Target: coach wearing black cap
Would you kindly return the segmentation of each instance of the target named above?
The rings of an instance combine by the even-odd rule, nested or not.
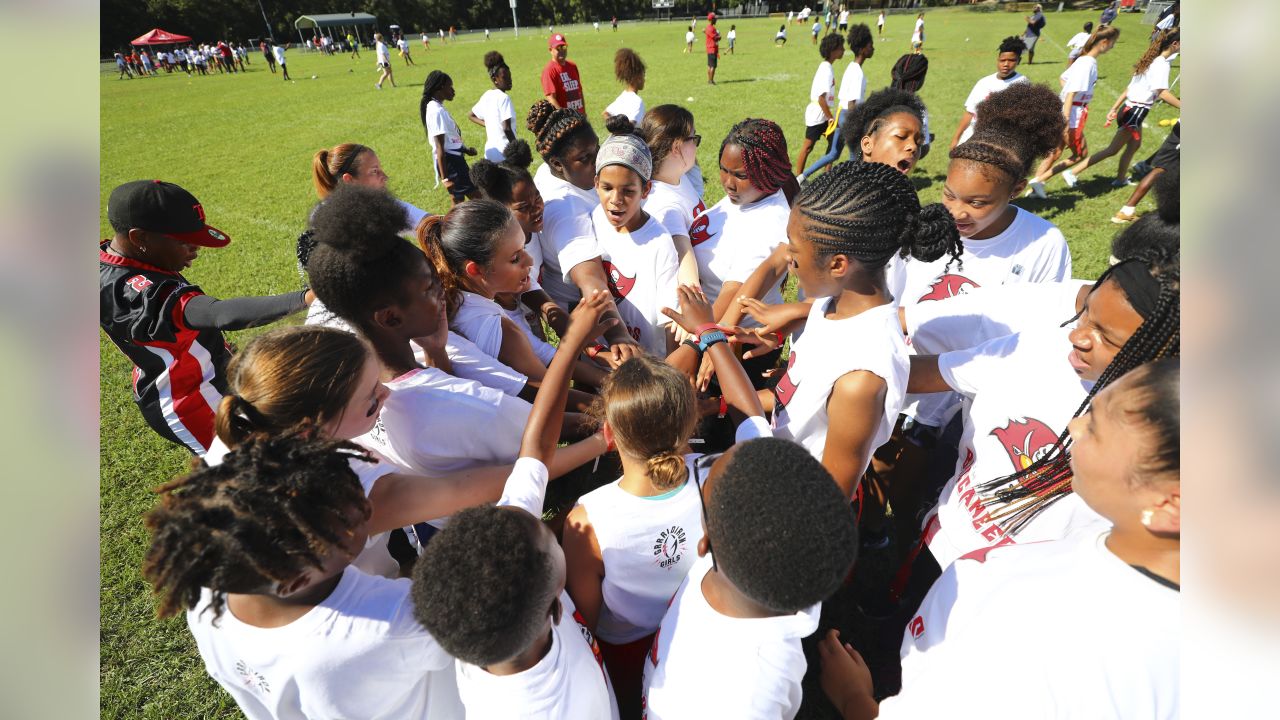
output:
[[[214,419],[220,399],[226,393],[225,368],[231,354],[221,332],[263,325],[305,308],[315,297],[310,290],[271,296],[219,300],[207,295],[180,275],[197,257],[200,247],[226,247],[231,237],[207,224],[201,203],[191,194],[177,185],[156,179],[126,183],[112,190],[108,203],[108,218],[115,236],[100,243],[100,327],[133,363],[134,398],[148,424],[166,439],[183,445],[199,455],[207,451],[214,435]]]

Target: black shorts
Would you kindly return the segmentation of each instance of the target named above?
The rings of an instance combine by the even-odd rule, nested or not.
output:
[[[718,65],[718,53],[707,53],[707,66],[710,68],[716,68]]]
[[[1149,160],[1149,164],[1153,167],[1167,170],[1178,170],[1180,165],[1180,142],[1179,127],[1175,126],[1174,131],[1167,136],[1162,144]]]
[[[846,23],[839,23],[838,27],[838,31],[842,33],[847,31],[848,27],[847,21]]]
[[[1151,108],[1126,104],[1117,116],[1117,122],[1118,128],[1124,128],[1129,129],[1135,139],[1140,139],[1141,135],[1143,122]]]
[[[805,127],[805,139],[815,143],[821,138],[827,127],[827,122],[823,122],[815,125]]]
[[[378,67],[385,70],[390,68],[390,63],[388,63],[378,62]]]
[[[444,156],[445,178],[451,181],[453,185],[448,191],[455,200],[461,200],[465,195],[473,193],[475,189],[471,182],[468,164],[463,156],[446,152]]]

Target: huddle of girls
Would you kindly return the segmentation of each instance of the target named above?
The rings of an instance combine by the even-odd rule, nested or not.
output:
[[[998,74],[976,86],[950,155],[941,202],[923,203],[908,177],[925,147],[925,106],[914,93],[890,88],[859,98],[838,128],[853,157],[799,186],[781,127],[750,117],[728,130],[715,157],[725,197],[708,209],[702,202],[694,115],[676,104],[607,113],[603,140],[582,114],[538,101],[524,120],[534,142],[518,139],[509,96],[511,72],[497,52],[484,59],[494,86],[469,114],[486,128],[485,158],[468,168],[460,133],[442,103],[453,98],[452,80],[435,71],[424,86],[422,116],[454,208],[433,216],[393,197],[375,151],[349,143],[316,153],[312,171],[320,200],[299,243],[299,263],[316,297],[308,324],[255,337],[229,363],[213,441],[199,470],[163,487],[144,571],[161,596],[160,615],[185,611],[208,670],[250,717],[680,717],[719,710],[733,716],[795,718],[808,663],[820,660],[824,690],[844,718],[952,713],[990,665],[973,662],[1008,615],[1098,601],[1094,587],[1123,587],[1156,624],[1177,613],[1179,505],[1176,446],[1179,277],[1176,222],[1149,216],[1125,229],[1123,247],[1137,248],[1095,281],[1073,279],[1066,241],[1054,225],[1013,204],[1039,158],[1053,157],[1068,126],[1066,98],[1016,76],[1017,48],[1000,46]],[[1008,718],[1035,715],[1067,695],[1090,717],[1176,714],[1176,649],[1136,642],[1140,630],[1075,622],[1055,627],[1055,645],[1021,639],[1028,658],[1001,664],[1018,689],[983,709]],[[820,620],[823,600],[848,592],[855,555],[880,545],[886,497],[904,569],[921,591],[903,596],[902,586],[858,589],[916,614],[904,631],[901,690],[873,686],[859,644]],[[566,516],[540,523],[550,480],[570,473],[591,479]],[[722,418],[734,438],[723,456],[699,434],[705,418]],[[1069,687],[1062,685],[1099,645],[1115,649],[1102,669]],[[620,51],[617,74],[632,95],[643,88],[643,63]],[[616,454],[621,476],[592,474],[602,455]],[[1095,61],[1114,36],[1092,39],[1080,57]],[[799,641],[821,628],[824,637],[809,659]],[[789,278],[798,300],[783,301]]]

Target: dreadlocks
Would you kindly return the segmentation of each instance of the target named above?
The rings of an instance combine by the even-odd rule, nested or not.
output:
[[[161,501],[144,519],[152,537],[142,570],[160,597],[157,613],[161,618],[198,606],[203,587],[213,591],[209,609],[220,618],[228,593],[261,593],[275,583],[290,581],[309,568],[320,568],[329,549],[346,541],[350,532],[350,512],[358,509],[366,520],[371,512],[362,487],[348,463],[353,458],[371,460],[362,449],[350,443],[298,434],[251,438],[228,454],[220,465],[200,469],[157,488]]]
[[[766,194],[772,194],[794,177],[790,171],[790,162],[785,137],[781,128],[771,120],[756,118],[748,118],[734,125],[721,143],[720,156],[729,144],[741,148],[747,177],[751,184]]]
[[[1162,358],[1177,357],[1180,351],[1180,294],[1179,271],[1175,266],[1165,266],[1153,277],[1152,270],[1139,260],[1129,260],[1111,267],[1100,276],[1092,292],[1106,282],[1116,282],[1144,320],[1107,367],[1072,417],[1079,417],[1087,410],[1097,393],[1128,372],[1145,363]],[[1071,436],[1064,429],[1048,453],[1017,473],[979,484],[977,489],[984,494],[984,500],[1006,504],[991,514],[1006,532],[1013,535],[1054,503],[1072,492],[1072,471],[1070,465]],[[1151,293],[1153,284],[1159,288],[1156,294]]]

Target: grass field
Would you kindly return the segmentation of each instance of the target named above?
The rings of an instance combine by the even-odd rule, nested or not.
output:
[[[433,189],[430,155],[417,114],[421,83],[431,68],[442,68],[454,78],[458,99],[449,107],[469,144],[483,147],[483,130],[465,121],[470,105],[490,86],[480,58],[491,48],[503,52],[516,77],[512,96],[519,116],[539,97],[538,76],[547,59],[545,27],[514,38],[507,32],[494,33],[492,42],[469,38],[425,52],[414,42],[415,68],[394,57],[397,88],[374,89],[377,76],[373,51],[363,51],[359,61],[289,50],[290,84],[269,72],[259,52],[251,53],[249,73],[190,78],[180,73],[147,79],[117,80],[112,66],[101,77],[101,235],[109,237],[105,203],[113,186],[139,178],[161,178],[181,184],[201,199],[210,222],[235,238],[230,247],[205,251],[187,276],[214,296],[277,293],[300,287],[292,249],[315,198],[310,179],[311,156],[317,149],[352,140],[375,147],[398,195],[430,211],[448,208],[443,188]],[[157,622],[149,592],[138,571],[147,538],[140,519],[154,501],[150,489],[187,467],[188,453],[151,433],[130,400],[128,362],[101,336],[101,713],[103,718],[237,717],[233,701],[207,678],[183,620]],[[747,116],[766,116],[782,124],[794,154],[800,144],[808,86],[819,59],[805,27],[792,26],[787,47],[773,47],[778,19],[738,20],[737,55],[722,57],[715,87],[706,86],[703,53],[682,54],[684,25],[677,23],[624,24],[618,33],[583,26],[563,28],[582,74],[589,116],[600,131],[599,113],[621,90],[612,77],[612,52],[623,45],[637,49],[649,65],[646,104],[681,103],[693,111],[703,142],[698,159],[707,177],[706,205],[723,197],[715,172],[719,142],[731,124]],[[930,74],[921,94],[930,109],[935,148],[913,173],[924,202],[938,201],[946,168],[946,149],[974,81],[994,71],[995,49],[1001,38],[1024,30],[1021,14],[933,11],[926,16]],[[1094,277],[1104,268],[1115,226],[1107,221],[1130,192],[1108,186],[1114,166],[1106,163],[1070,191],[1055,178],[1049,199],[1019,202],[1057,224],[1070,242],[1077,277]],[[1149,29],[1135,16],[1120,16],[1121,42],[1101,60],[1095,117],[1087,136],[1094,150],[1105,147],[1114,131],[1102,127],[1105,110],[1127,83],[1131,65],[1145,47]],[[1058,88],[1056,78],[1065,68],[1065,41],[1096,13],[1050,13],[1035,65],[1020,68],[1033,80]],[[894,60],[907,50],[912,17],[895,14],[866,69],[869,90],[886,86]],[[1155,150],[1166,133],[1156,122],[1177,112],[1163,105],[1151,113],[1141,159]],[[804,717],[831,717],[825,702],[808,686]],[[254,331],[231,334],[230,341],[244,343]],[[836,65],[837,78],[852,55]],[[874,16],[855,16],[854,21],[874,22]]]

